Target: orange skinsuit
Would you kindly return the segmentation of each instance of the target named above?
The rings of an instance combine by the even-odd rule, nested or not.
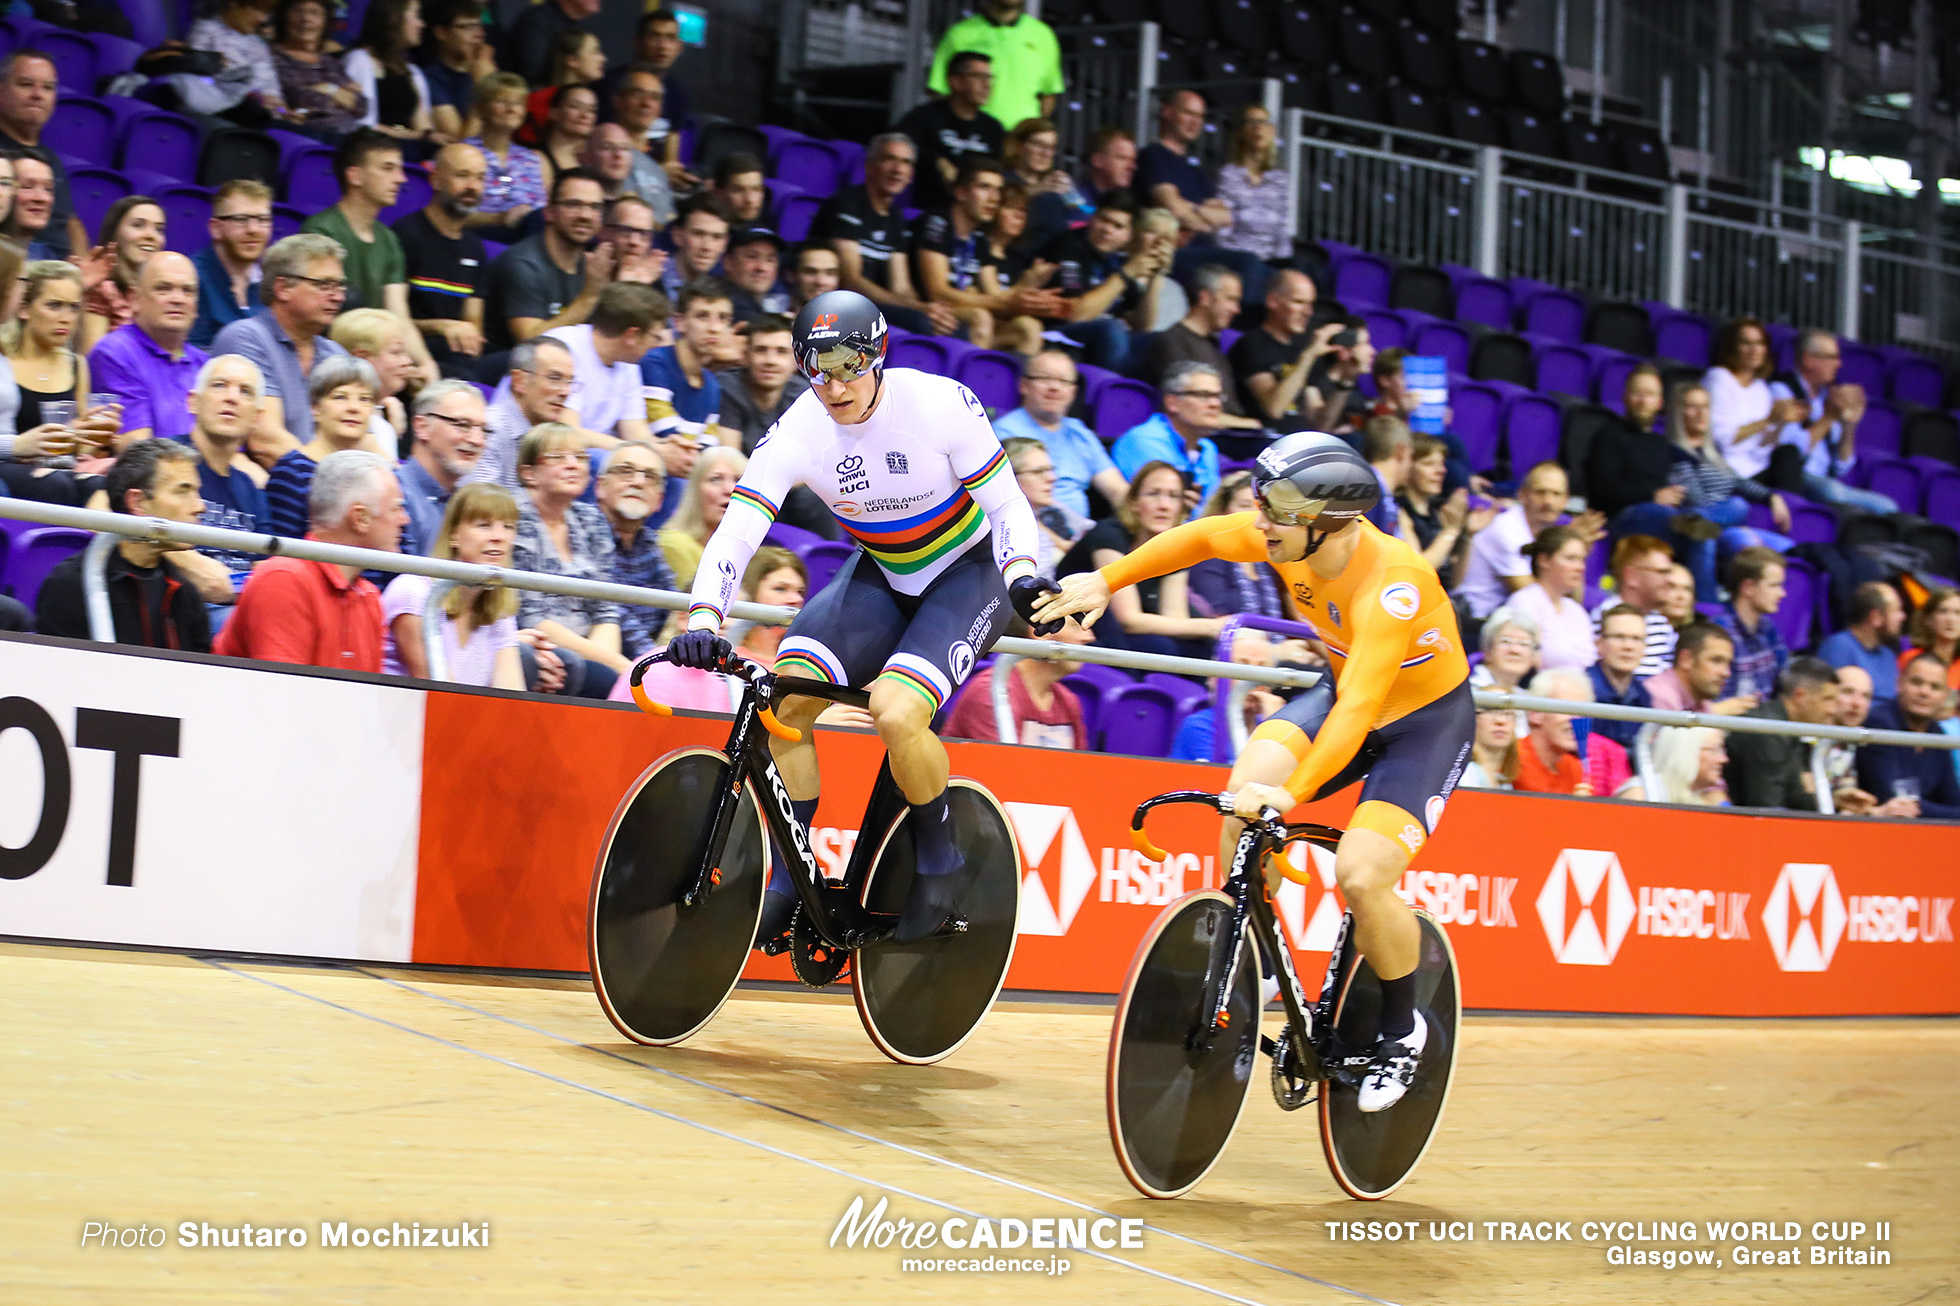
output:
[[[1468,667],[1452,605],[1434,569],[1411,547],[1363,520],[1357,525],[1362,535],[1351,561],[1337,577],[1318,577],[1307,561],[1273,564],[1299,612],[1335,658],[1336,704],[1314,741],[1295,725],[1274,719],[1259,725],[1252,739],[1271,739],[1289,748],[1300,763],[1284,785],[1299,801],[1308,801],[1354,757],[1369,733],[1439,699],[1468,680]],[[1173,573],[1210,558],[1239,562],[1267,562],[1267,543],[1254,512],[1199,519],[1161,534],[1099,572],[1113,591],[1152,577]],[[1359,811],[1356,822],[1394,837],[1407,820],[1388,804],[1362,804],[1390,809],[1369,820]]]

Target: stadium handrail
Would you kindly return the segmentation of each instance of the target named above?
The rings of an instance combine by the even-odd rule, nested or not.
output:
[[[495,586],[682,611],[691,601],[689,594],[246,532],[0,497],[0,516],[151,542],[226,549],[427,577],[469,586]],[[1960,736],[1882,730],[1571,701],[1479,688],[1475,693],[1477,707],[1716,729],[1733,732],[1840,740],[1860,744],[1960,750]],[[1303,689],[1319,682],[1318,673],[1036,640],[1001,638],[993,647],[1014,656],[1074,661],[1208,678],[1219,677]],[[738,602],[730,607],[731,618],[784,626],[795,618],[796,609]],[[95,549],[97,564],[106,559],[106,548]]]

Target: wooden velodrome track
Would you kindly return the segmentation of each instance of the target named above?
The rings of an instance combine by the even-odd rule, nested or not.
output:
[[[440,1302],[445,1303],[883,1301],[1395,1303],[1923,1302],[1960,1300],[1960,1021],[1743,1022],[1472,1018],[1444,1131],[1411,1183],[1389,1203],[1348,1202],[1326,1176],[1311,1110],[1283,1115],[1259,1078],[1238,1135],[1216,1172],[1190,1197],[1159,1204],[1135,1196],[1112,1161],[1102,1103],[1109,1006],[1005,1003],[950,1063],[920,1070],[889,1063],[870,1046],[848,1001],[744,990],[692,1044],[663,1051],[623,1043],[582,984],[0,944],[0,1303]],[[1351,1220],[1892,1220],[1889,1268],[1615,1269],[1601,1244],[1330,1242],[1324,1221]],[[831,1231],[856,1195],[909,1219],[1116,1216],[1148,1220],[1141,1250],[1067,1255],[1065,1275],[904,1272],[900,1250],[830,1250]],[[358,1225],[491,1223],[489,1249],[323,1249],[321,1221]],[[182,1249],[180,1221],[302,1227],[303,1249]],[[161,1248],[80,1247],[86,1221],[169,1230]]]

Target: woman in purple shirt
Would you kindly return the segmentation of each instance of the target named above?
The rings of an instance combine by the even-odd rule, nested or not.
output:
[[[469,226],[499,226],[512,233],[528,215],[547,204],[543,157],[536,151],[515,143],[512,136],[525,123],[529,90],[523,79],[511,73],[499,72],[486,77],[478,83],[475,102],[481,123],[481,135],[464,142],[478,147],[485,156],[487,170],[484,191],[477,213],[468,220]]]

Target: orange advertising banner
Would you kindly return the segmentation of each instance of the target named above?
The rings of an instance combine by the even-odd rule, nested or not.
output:
[[[1458,955],[1467,1006],[1486,1009],[1749,1016],[1960,1013],[1960,952],[1952,920],[1960,886],[1960,826],[1725,812],[1460,790],[1401,888],[1447,927]],[[652,761],[677,746],[725,744],[726,718],[654,718],[619,709],[430,693],[425,731],[423,800],[413,957],[418,962],[580,972],[586,968],[585,908],[596,848],[621,794]],[[1151,816],[1152,838],[1170,857],[1155,864],[1132,849],[1127,829],[1137,801],[1168,789],[1221,787],[1224,769],[1193,764],[954,741],[953,771],[985,783],[1010,810],[1024,860],[1019,939],[1008,988],[1113,994],[1145,929],[1168,902],[1219,881],[1218,818],[1196,807],[1162,809]],[[826,786],[812,841],[827,872],[843,873],[882,752],[870,734],[822,731],[819,746]],[[1322,970],[1340,913],[1331,855],[1295,849],[1313,883],[1283,885],[1277,903],[1305,977]],[[1353,809],[1353,791],[1294,814],[1339,827]],[[753,956],[752,978],[790,979],[787,961]]]

